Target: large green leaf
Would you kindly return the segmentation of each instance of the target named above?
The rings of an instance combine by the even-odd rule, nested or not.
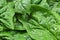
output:
[[[45,30],[35,29],[31,29],[30,31],[28,30],[29,35],[34,39],[37,40],[58,40],[56,38],[52,36],[49,32]],[[49,37],[48,38],[48,36],[49,36]]]

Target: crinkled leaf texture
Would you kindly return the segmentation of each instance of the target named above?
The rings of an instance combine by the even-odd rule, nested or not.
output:
[[[60,40],[60,0],[0,0],[0,40]]]
[[[10,2],[7,6],[3,7],[0,11],[1,12],[0,15],[0,22],[4,24],[7,28],[14,29],[13,21],[13,17],[15,13],[13,8],[10,6],[11,4]]]

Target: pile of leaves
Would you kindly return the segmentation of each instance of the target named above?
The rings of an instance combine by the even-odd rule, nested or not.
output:
[[[0,0],[0,40],[60,40],[60,0]]]

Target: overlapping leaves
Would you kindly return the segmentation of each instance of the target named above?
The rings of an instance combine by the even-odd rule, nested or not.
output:
[[[59,15],[60,11],[60,0],[0,0],[0,40],[60,40],[60,13]]]

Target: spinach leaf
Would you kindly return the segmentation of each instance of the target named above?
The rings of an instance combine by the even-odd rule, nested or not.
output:
[[[0,0],[0,40],[60,40],[60,0]]]
[[[19,13],[24,13],[22,14],[26,13],[30,13],[30,9],[31,5],[30,2],[31,4],[30,0],[17,0],[15,4],[15,11]]]

